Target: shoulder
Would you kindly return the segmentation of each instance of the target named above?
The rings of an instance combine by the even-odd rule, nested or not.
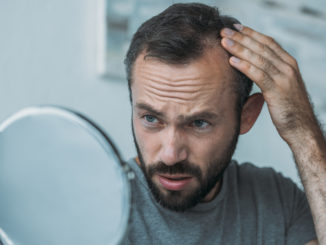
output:
[[[259,167],[249,162],[239,163],[235,160],[232,160],[231,164],[230,165],[230,170],[238,172],[239,175],[240,173],[242,177],[247,178],[245,177],[258,176],[264,176],[264,177],[280,174],[271,167]]]
[[[296,185],[291,179],[286,177],[281,173],[276,171],[270,167],[258,167],[251,163],[247,162],[239,164],[239,163],[233,160],[229,167],[229,172],[230,178],[235,178],[239,183],[237,184],[243,184],[256,185],[260,184],[269,185],[289,185],[292,187],[296,187]]]
[[[245,163],[239,164],[234,160],[228,168],[226,181],[233,194],[229,196],[230,200],[237,200],[241,210],[246,210],[242,214],[246,216],[246,220],[253,220],[252,214],[256,214],[255,222],[267,224],[271,229],[277,227],[284,230],[288,244],[297,244],[311,240],[316,237],[314,231],[314,227],[308,203],[304,192],[289,178],[285,177],[280,173],[269,167],[258,167],[250,163]]]
[[[243,196],[254,197],[258,201],[266,202],[270,205],[273,203],[280,205],[284,207],[288,207],[289,203],[293,204],[297,199],[304,199],[305,197],[303,191],[297,187],[297,186],[291,179],[284,176],[270,167],[258,167],[251,163],[246,163],[238,164],[235,160],[230,165],[228,171],[228,183],[238,194]]]

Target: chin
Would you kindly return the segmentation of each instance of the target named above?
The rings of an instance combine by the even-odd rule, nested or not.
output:
[[[176,212],[183,212],[195,206],[203,199],[201,191],[199,186],[193,186],[193,187],[178,191],[168,190],[163,187],[159,184],[155,183],[154,180],[153,181],[150,185],[151,192],[158,203],[165,208],[169,209]]]

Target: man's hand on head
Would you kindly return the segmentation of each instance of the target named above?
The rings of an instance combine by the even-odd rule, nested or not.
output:
[[[233,55],[230,59],[230,64],[243,73],[259,86],[262,92],[272,118],[273,122],[282,138],[289,144],[295,143],[305,138],[306,134],[315,134],[320,132],[318,123],[315,117],[296,60],[290,55],[272,38],[259,33],[248,27],[237,24],[235,26],[239,31],[234,31],[227,28],[223,29],[221,33],[222,37],[222,45],[227,51]]]
[[[243,73],[259,86],[266,102],[272,119],[280,135],[289,145],[294,155],[303,185],[305,189],[313,216],[319,244],[326,244],[326,141],[318,122],[315,116],[302,78],[296,60],[290,55],[272,38],[257,32],[250,28],[235,23],[236,31],[225,28],[221,31],[222,39],[221,44],[227,51],[233,55],[229,61],[232,66]]]

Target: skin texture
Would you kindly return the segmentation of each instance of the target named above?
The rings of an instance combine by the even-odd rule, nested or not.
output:
[[[160,193],[160,197],[177,204],[184,198],[190,195],[204,183],[191,172],[185,172],[186,176],[191,177],[190,183],[184,189],[173,194],[160,183],[158,174],[149,175],[150,168],[163,164],[165,169],[176,170],[178,165],[183,162],[200,172],[202,180],[207,180],[209,175],[215,171],[216,175],[224,169],[230,161],[235,145],[235,140],[239,133],[246,133],[252,126],[259,114],[263,102],[262,95],[255,95],[250,98],[244,108],[244,112],[239,122],[236,112],[236,95],[231,86],[234,78],[231,67],[228,62],[228,55],[220,45],[216,44],[207,48],[202,57],[186,65],[175,65],[167,64],[153,58],[144,58],[144,54],[139,55],[134,65],[132,89],[133,126],[135,142],[139,151],[144,172]],[[210,201],[218,194],[220,181],[216,181],[208,193],[198,201],[206,202]]]
[[[284,50],[271,38],[255,31],[250,28],[239,25],[235,25],[239,32],[233,31],[226,28],[222,30],[221,34],[223,38],[221,43],[224,48],[233,55],[229,61],[231,65],[242,72],[250,78],[259,86],[266,102],[273,122],[281,137],[287,142],[293,153],[308,200],[312,213],[319,244],[326,244],[326,141],[319,124],[315,116],[297,64],[296,60]],[[307,244],[317,244],[317,241],[312,241]]]

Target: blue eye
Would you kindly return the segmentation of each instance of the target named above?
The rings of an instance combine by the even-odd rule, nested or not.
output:
[[[209,125],[209,123],[204,120],[196,120],[193,122],[193,126],[197,128],[202,129],[207,128]]]
[[[145,115],[144,117],[147,122],[149,123],[153,123],[157,122],[157,118],[151,115]]]

